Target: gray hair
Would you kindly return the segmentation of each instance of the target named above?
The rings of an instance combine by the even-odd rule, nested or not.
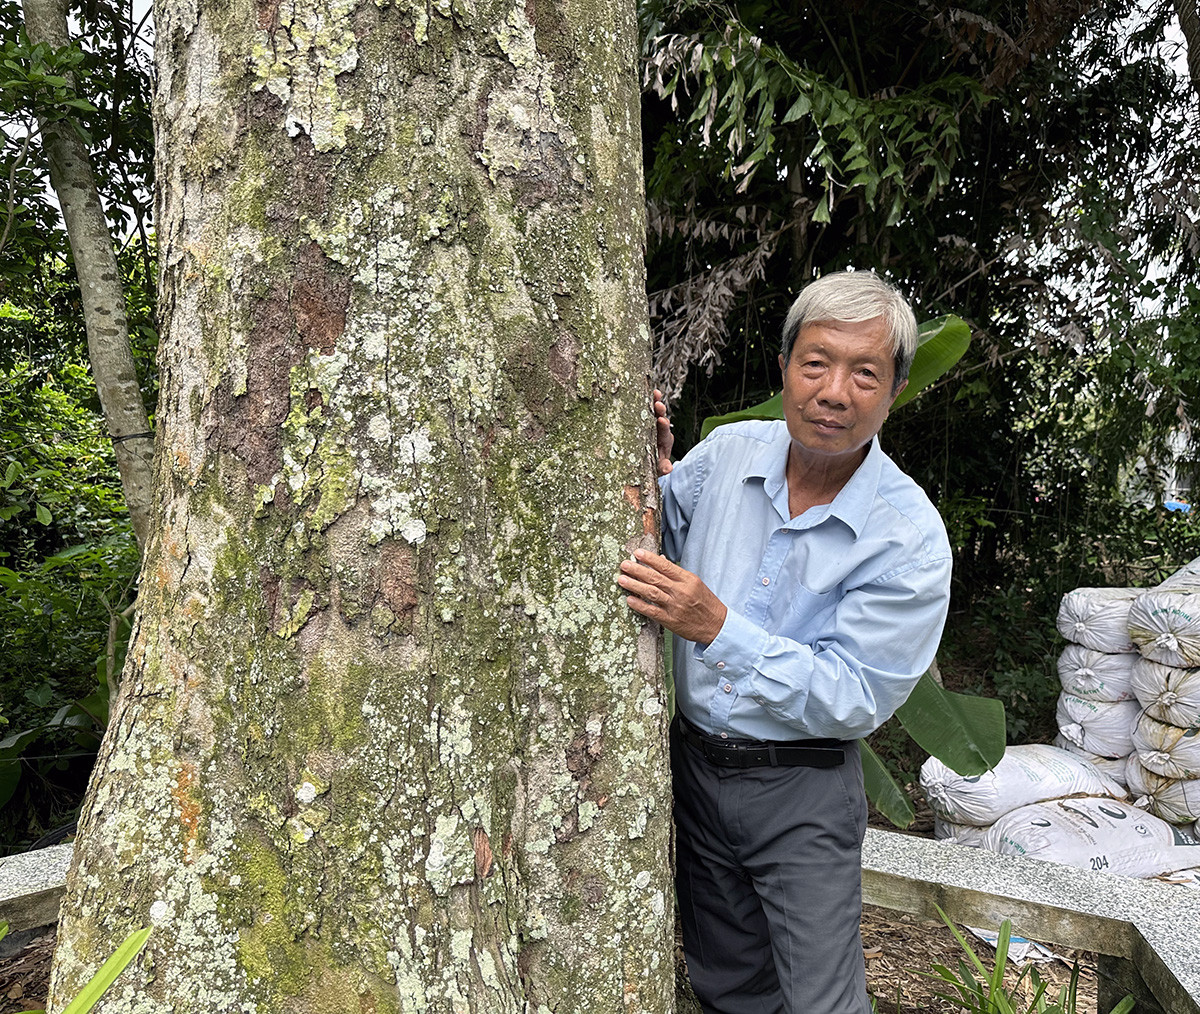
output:
[[[893,393],[906,378],[918,345],[918,330],[914,314],[909,304],[898,291],[871,271],[852,271],[827,274],[804,287],[790,308],[783,327],[782,350],[785,368],[790,358],[792,349],[802,327],[810,323],[825,321],[844,323],[858,323],[882,316],[892,344],[894,363]]]

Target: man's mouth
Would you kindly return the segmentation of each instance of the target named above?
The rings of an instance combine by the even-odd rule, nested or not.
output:
[[[823,429],[844,429],[845,425],[834,420],[826,419],[815,419],[810,421],[810,424]]]

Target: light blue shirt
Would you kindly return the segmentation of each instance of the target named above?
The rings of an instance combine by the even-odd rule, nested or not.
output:
[[[707,647],[674,637],[674,673],[677,707],[696,726],[718,735],[751,739],[862,738],[883,723],[902,704],[935,655],[948,609],[951,551],[941,518],[922,490],[872,440],[867,457],[830,504],[815,506],[793,520],[790,516],[785,466],[791,439],[783,422],[755,421],[721,426],[674,467],[661,481],[664,554],[701,578],[729,610],[718,636]]]

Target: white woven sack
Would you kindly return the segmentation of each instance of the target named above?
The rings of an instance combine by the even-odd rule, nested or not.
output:
[[[1145,589],[1127,588],[1078,588],[1067,593],[1062,599],[1057,619],[1057,630],[1068,640],[1102,652],[1111,653],[1129,652],[1135,648],[1126,628],[1130,606]]]
[[[1110,758],[1096,755],[1082,749],[1069,741],[1061,733],[1053,740],[1053,745],[1082,758],[1091,763],[1102,773],[1123,787],[1127,787],[1125,774],[1126,762],[1126,757]]]
[[[935,813],[954,823],[986,826],[1007,812],[1031,802],[1073,795],[1125,797],[1122,788],[1082,758],[1046,744],[1027,744],[1008,747],[996,767],[982,775],[968,777],[957,774],[936,758],[931,757],[921,766],[920,783]]]
[[[1200,587],[1200,557],[1191,561],[1175,572],[1157,586],[1158,589],[1165,589],[1183,587]]]
[[[971,847],[981,847],[987,828],[966,824],[955,823],[946,819],[935,813],[933,823],[934,839],[946,841]]]
[[[1147,591],[1137,598],[1130,609],[1128,620],[1129,634],[1143,656],[1168,665],[1186,668],[1200,666],[1200,588],[1180,587]]]
[[[984,847],[1003,854],[1018,855],[1106,873],[1135,877],[1147,877],[1200,865],[1200,841],[1153,815],[1121,801],[1104,798],[1074,798],[1030,804],[1005,814],[985,834]]]
[[[1141,764],[1155,773],[1172,778],[1200,778],[1200,728],[1186,729],[1158,721],[1148,714],[1142,714],[1133,728],[1132,740]]]
[[[1119,757],[1128,755],[1132,750],[1131,728],[1141,708],[1135,700],[1116,702],[1089,701],[1064,692],[1059,697],[1056,716],[1061,735],[1084,751],[1106,757]]]
[[[1169,778],[1158,774],[1146,768],[1134,753],[1128,760],[1127,769],[1128,784],[1134,804],[1173,824],[1194,823],[1200,816],[1200,780]]]
[[[1141,657],[1137,652],[1104,653],[1072,642],[1065,647],[1058,660],[1058,674],[1064,690],[1083,699],[1114,702],[1134,699],[1131,681],[1134,664]]]
[[[1200,668],[1181,668],[1167,665],[1145,658],[1139,658],[1133,668],[1131,687],[1137,699],[1149,714],[1163,722],[1183,728],[1200,725]]]

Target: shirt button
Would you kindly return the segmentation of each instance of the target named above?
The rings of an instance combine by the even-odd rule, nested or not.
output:
[[[763,577],[762,580],[762,585],[767,587],[770,583],[770,579],[767,577]]]
[[[732,691],[732,684],[726,683],[723,687],[724,692],[729,693]]]
[[[717,670],[722,670],[726,667],[726,663],[723,661],[719,661],[716,665]]]

